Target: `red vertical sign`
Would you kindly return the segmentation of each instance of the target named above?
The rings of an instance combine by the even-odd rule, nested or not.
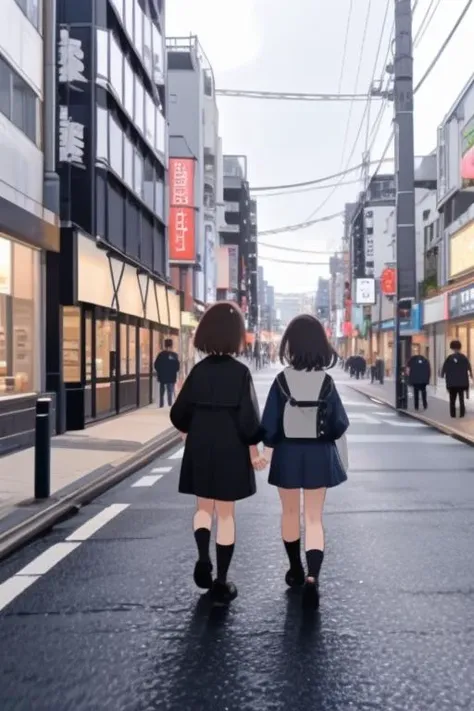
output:
[[[194,177],[195,161],[191,159],[180,159],[172,158],[169,166],[170,180],[169,242],[169,256],[170,262],[181,263],[193,263],[196,257],[195,213],[194,198]]]

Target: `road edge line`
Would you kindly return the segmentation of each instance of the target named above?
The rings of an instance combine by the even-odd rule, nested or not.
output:
[[[165,434],[162,439],[151,446],[146,445],[136,452],[134,457],[129,457],[127,461],[100,476],[95,480],[81,486],[79,478],[77,488],[65,497],[59,499],[46,508],[33,514],[20,523],[0,535],[0,561],[6,558],[29,542],[50,529],[57,523],[72,514],[78,513],[80,509],[119,483],[123,481],[181,442],[181,435],[173,428],[169,433]]]
[[[474,439],[455,430],[447,425],[438,422],[418,413],[403,409],[400,412],[412,419],[417,420],[441,432],[442,433],[470,446],[474,448]],[[351,384],[347,384],[353,391],[362,395],[368,399],[377,401],[389,407],[393,410],[398,411],[394,404],[375,393],[371,394],[357,388],[357,386]]]

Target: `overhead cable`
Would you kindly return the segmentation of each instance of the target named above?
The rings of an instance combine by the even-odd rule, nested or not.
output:
[[[327,255],[333,255],[335,250],[310,250],[299,248],[286,247],[282,246],[277,246],[264,242],[259,241],[258,244],[259,247],[266,247],[280,251],[289,251],[299,253]]]
[[[289,195],[302,194],[319,190],[325,190],[334,187],[336,183],[330,184],[319,184],[304,188],[297,189],[293,190],[285,190],[262,194],[258,196],[259,200],[266,198],[271,198],[285,195]],[[345,186],[358,184],[360,182],[359,179],[354,179],[356,180],[346,181],[341,183],[337,183],[337,185]]]
[[[423,38],[435,15],[441,3],[441,0],[431,0],[429,5],[414,38],[414,42],[415,46],[420,43]],[[431,12],[431,16],[429,16]]]
[[[280,92],[249,90],[234,90],[216,89],[215,94],[221,96],[240,98],[274,100],[318,102],[345,101],[364,101],[367,96],[363,93],[359,94],[355,93],[342,93],[339,91],[336,93],[314,93],[292,92]]]
[[[267,257],[259,257],[259,261],[264,261],[285,264],[289,266],[294,265],[317,266],[329,267],[329,262],[318,262],[296,261],[289,260]]]
[[[283,233],[286,232],[297,231],[311,226],[318,223],[331,221],[339,217],[342,217],[344,213],[343,212],[339,212],[334,214],[325,216],[314,220],[287,226],[258,232],[258,237],[263,236]]]
[[[338,92],[341,91],[344,74],[347,52],[348,43],[350,26],[352,17],[353,4],[353,0],[350,0],[349,12],[347,18],[344,43],[340,75],[339,79],[338,88]]]
[[[468,0],[468,1],[447,37],[441,46],[435,57],[420,80],[414,88],[414,95],[421,88],[431,73],[447,47],[463,20],[471,6],[474,0]],[[382,164],[386,160],[386,156],[394,135],[393,128],[385,148],[378,162],[377,168],[376,168],[373,175],[376,175],[380,169]]]

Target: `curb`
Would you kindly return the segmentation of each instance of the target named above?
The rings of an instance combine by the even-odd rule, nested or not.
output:
[[[56,501],[53,496],[46,502],[31,504],[30,511],[23,521],[13,525],[0,535],[0,560],[5,558],[35,538],[49,530],[57,523],[79,512],[82,507],[150,463],[156,458],[181,442],[181,436],[173,427],[131,455],[121,459],[116,465],[112,465],[104,471],[102,467],[83,476],[77,483],[64,488],[61,496],[61,489],[56,495]],[[19,509],[18,507],[13,513],[6,516],[2,523],[8,523],[8,518],[13,518]],[[88,479],[85,483],[80,480]],[[95,471],[99,475],[94,477]]]
[[[420,421],[438,431],[470,446],[474,446],[474,438],[459,432],[455,429],[431,419],[423,415],[407,410],[401,410],[400,412],[412,419]],[[373,395],[357,388],[357,386],[349,385],[350,388],[368,399],[377,401],[389,407],[393,410],[397,410],[394,404],[382,397],[378,396],[374,393]]]

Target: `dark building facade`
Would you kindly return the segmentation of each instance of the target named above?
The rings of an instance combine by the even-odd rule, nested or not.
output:
[[[255,333],[258,321],[258,288],[257,265],[257,234],[256,203],[252,204],[247,176],[247,169],[246,158],[242,156],[224,156],[224,184],[225,224],[220,231],[221,244],[228,246],[237,246],[239,255],[238,274],[238,299],[245,316],[247,329],[250,333]]]
[[[88,422],[151,403],[153,395],[153,361],[167,334],[178,337],[180,322],[180,297],[169,285],[165,193],[167,181],[167,134],[165,104],[166,57],[164,42],[164,0],[61,0],[58,4],[57,27],[58,51],[57,83],[58,99],[58,166],[62,223],[60,255],[52,255],[47,264],[47,388],[58,393],[58,429],[81,429]]]
[[[329,322],[330,314],[330,283],[329,279],[322,278],[320,277],[318,281],[318,285],[316,293],[316,315],[322,322],[327,323]]]

